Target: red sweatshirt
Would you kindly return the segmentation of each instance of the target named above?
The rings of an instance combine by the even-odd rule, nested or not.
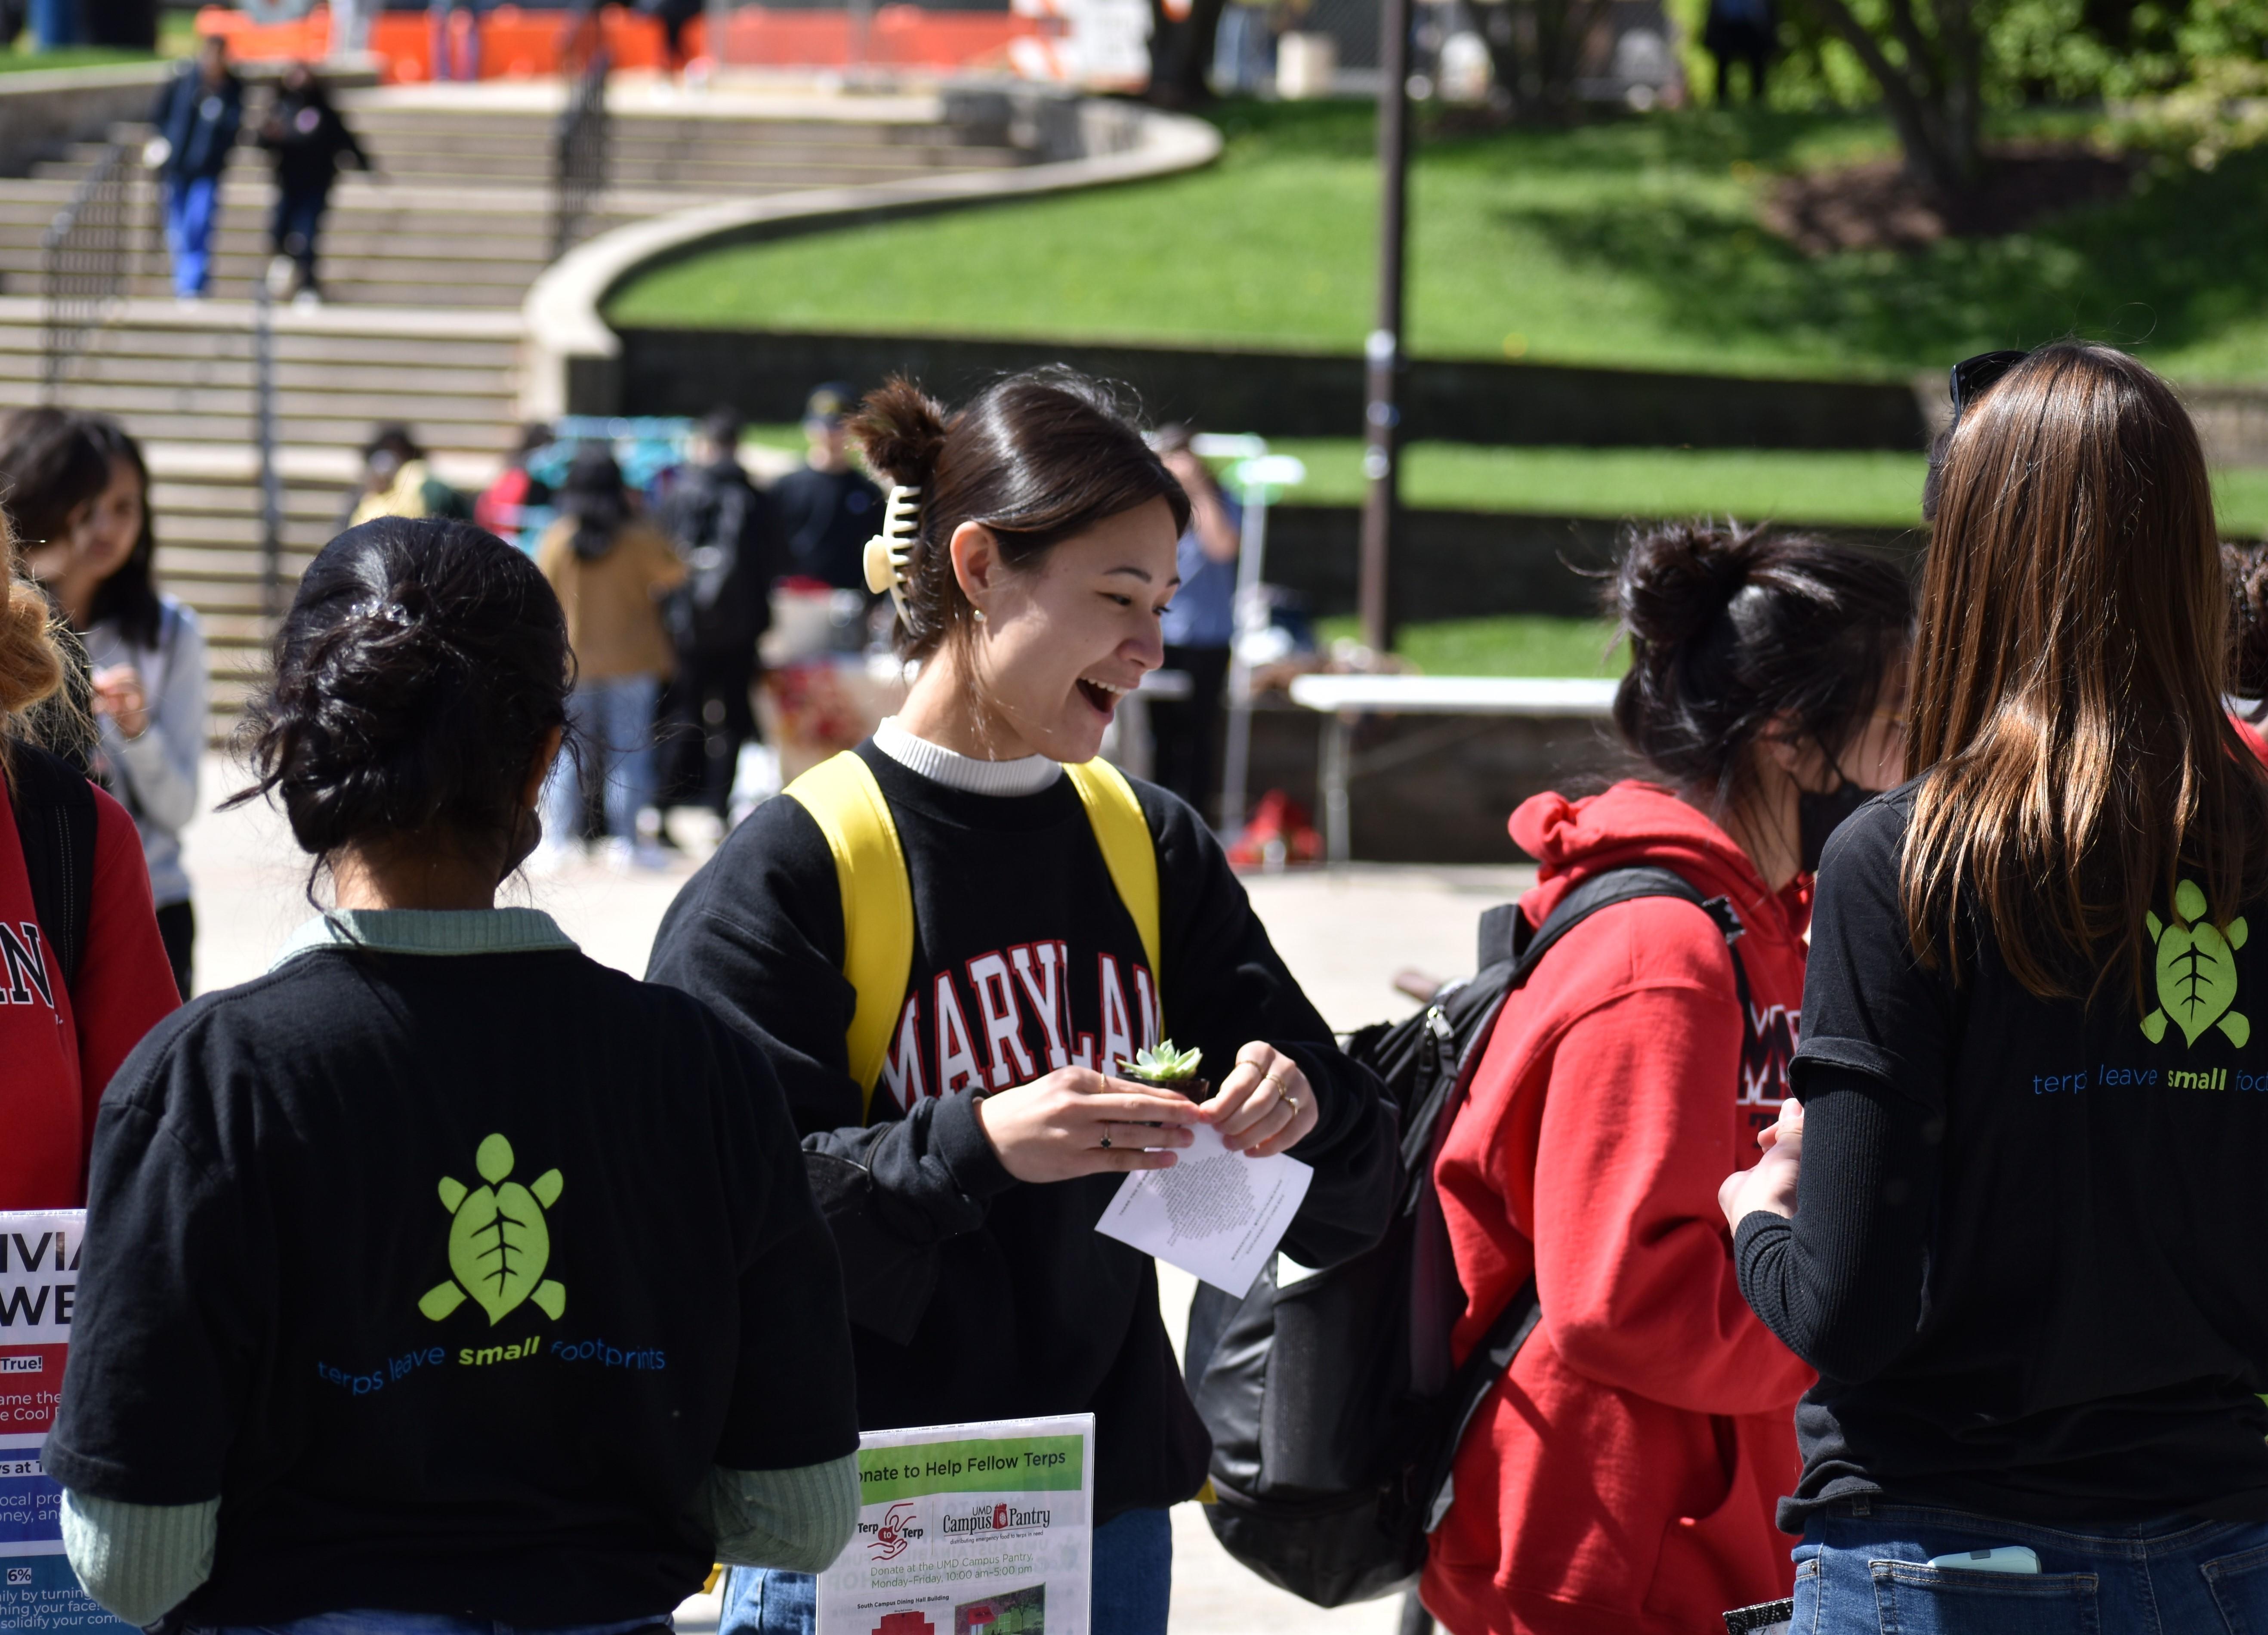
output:
[[[1454,1504],[1433,1539],[1422,1599],[1454,1635],[1708,1635],[1725,1609],[1790,1594],[1790,1543],[1773,1526],[1774,1502],[1799,1474],[1792,1411],[1813,1374],[1753,1317],[1739,1291],[1716,1191],[1725,1175],[1756,1161],[1756,1131],[1775,1120],[1799,1029],[1808,881],[1771,895],[1733,839],[1694,809],[1657,787],[1628,781],[1578,803],[1548,793],[1524,803],[1510,821],[1513,837],[1543,865],[1521,910],[1535,924],[1586,875],[1628,863],[1667,865],[1707,895],[1728,895],[1747,930],[1739,945],[1756,1010],[1743,1018],[1729,948],[1708,915],[1675,899],[1641,900],[1602,910],[1560,941],[1502,1013],[1436,1169],[1457,1270],[1470,1300],[1453,1341],[1460,1360],[1531,1270],[1537,1278],[1542,1320],[1504,1381],[1477,1411],[1454,1469]]]
[[[141,843],[130,815],[98,788],[94,875],[87,940],[75,988],[66,990],[59,963],[37,923],[21,843],[4,779],[0,781],[0,1210],[77,1207],[85,1203],[88,1147],[98,1101],[114,1072],[144,1035],[180,1003],[158,930]]]

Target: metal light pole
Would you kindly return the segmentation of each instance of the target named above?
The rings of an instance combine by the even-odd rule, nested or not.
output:
[[[1381,62],[1382,77],[1378,114],[1381,180],[1380,255],[1375,325],[1366,343],[1365,475],[1367,483],[1361,525],[1358,593],[1364,641],[1378,652],[1391,651],[1395,624],[1391,586],[1391,544],[1399,504],[1398,472],[1401,439],[1398,392],[1403,365],[1403,284],[1409,123],[1408,52],[1411,19],[1410,0],[1381,0]]]

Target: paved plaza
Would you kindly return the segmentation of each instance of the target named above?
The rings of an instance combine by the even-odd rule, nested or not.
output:
[[[1248,877],[1246,885],[1283,955],[1333,1027],[1345,1028],[1413,1008],[1390,987],[1394,973],[1410,966],[1445,976],[1470,970],[1475,924],[1481,910],[1523,888],[1534,872],[1508,864],[1503,867],[1349,866],[1337,871]],[[309,912],[307,865],[279,814],[258,803],[223,814],[210,808],[246,780],[238,766],[217,755],[205,763],[202,814],[187,833],[185,852],[196,892],[199,990],[242,982],[265,969],[273,952]],[[1198,1506],[1185,1504],[1175,1511],[1174,1635],[1393,1635],[1399,1604],[1389,1601],[1325,1613],[1263,1584],[1228,1558],[1213,1541]],[[513,887],[506,899],[549,910],[593,957],[628,971],[641,972],[659,919],[696,862],[690,855],[667,873],[620,875],[594,864]],[[1194,1285],[1183,1273],[1160,1267],[1168,1322],[1178,1337]],[[714,1599],[701,1598],[681,1610],[681,1630],[714,1628]]]

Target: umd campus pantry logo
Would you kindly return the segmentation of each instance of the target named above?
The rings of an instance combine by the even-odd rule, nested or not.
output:
[[[942,1531],[946,1537],[998,1533],[1042,1530],[1051,1524],[1051,1510],[1038,1508],[1023,1508],[1004,1502],[955,1515],[949,1513],[943,1518]]]

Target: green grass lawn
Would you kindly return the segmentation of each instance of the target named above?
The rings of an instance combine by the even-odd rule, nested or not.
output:
[[[2160,175],[2132,198],[2074,211],[2007,239],[1944,243],[1916,254],[1868,252],[1808,259],[1756,225],[1756,203],[1775,174],[1889,151],[1888,129],[1877,118],[1698,111],[1608,120],[1569,131],[1508,131],[1426,141],[1413,184],[1409,339],[1416,354],[1741,372],[1898,377],[1980,350],[2077,333],[2121,342],[2176,376],[2211,380],[2268,375],[2268,150],[2232,154],[2214,170]],[[1020,335],[1358,350],[1370,321],[1375,207],[1370,110],[1359,104],[1232,104],[1215,114],[1229,139],[1220,163],[1203,173],[1061,198],[992,206],[719,251],[639,279],[610,305],[615,322]]]
[[[151,61],[153,54],[132,50],[96,47],[72,47],[43,53],[35,50],[28,28],[11,47],[0,48],[0,73],[39,70],[51,70]],[[196,35],[192,14],[170,11],[160,12],[158,57],[173,58],[189,55],[195,50]]]
[[[1705,516],[1853,527],[1918,527],[1923,458],[1887,453],[1491,447],[1422,442],[1405,450],[1402,496],[1411,507],[1618,518]],[[1359,504],[1362,497],[1361,445],[1351,439],[1284,439],[1270,446],[1300,457],[1308,468],[1308,481],[1279,497],[1286,504]],[[2231,534],[2268,534],[2268,470],[2247,469],[2215,473],[2216,499],[2222,527]],[[802,434],[792,425],[751,428],[748,439],[772,448],[801,450]]]
[[[1627,667],[1627,650],[1618,644],[1608,652],[1613,628],[1602,622],[1536,615],[1500,616],[1404,626],[1397,634],[1397,654],[1430,674],[1573,677],[1619,676]],[[1343,638],[1359,638],[1358,621],[1349,616],[1319,620],[1317,631],[1326,643]]]

